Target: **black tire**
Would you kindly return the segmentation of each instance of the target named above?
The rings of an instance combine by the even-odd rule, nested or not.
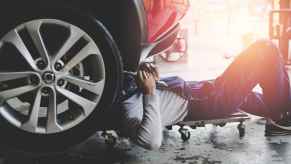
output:
[[[26,11],[24,6],[24,10],[14,11],[14,15],[10,15],[6,13],[0,13],[0,18],[5,21],[0,28],[0,38],[4,36],[8,32],[17,26],[25,22],[36,19],[58,19],[72,24],[77,26],[89,34],[97,44],[103,56],[106,72],[106,81],[104,91],[96,110],[94,110],[88,118],[72,128],[62,132],[53,134],[44,134],[30,133],[15,127],[8,123],[5,119],[0,116],[0,142],[6,145],[10,148],[14,148],[20,150],[32,152],[50,152],[61,151],[86,139],[97,131],[96,119],[100,119],[100,112],[110,108],[118,96],[122,83],[122,78],[123,66],[118,47],[110,34],[102,24],[102,23],[94,18],[87,15],[81,14],[78,12],[66,9],[46,8],[46,9],[37,7]],[[102,118],[106,120],[111,118]]]

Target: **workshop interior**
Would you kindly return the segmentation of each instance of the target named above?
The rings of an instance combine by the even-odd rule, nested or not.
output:
[[[55,163],[134,164],[282,164],[291,163],[291,136],[287,135],[270,137],[264,136],[265,126],[268,122],[267,118],[255,116],[243,111],[233,113],[226,117],[200,118],[165,126],[163,132],[163,141],[161,147],[155,151],[143,149],[122,134],[123,124],[123,110],[120,106],[125,95],[132,94],[123,89],[129,84],[127,74],[138,76],[138,71],[143,63],[151,63],[159,72],[161,79],[169,77],[180,77],[194,86],[203,80],[212,84],[244,50],[258,40],[263,39],[271,41],[278,47],[287,73],[291,75],[290,41],[291,37],[291,0],[85,0],[29,0],[23,1],[15,0],[3,1],[0,12],[0,164],[38,164]],[[253,90],[259,93],[264,89],[257,85]],[[233,78],[233,83],[238,82]]]

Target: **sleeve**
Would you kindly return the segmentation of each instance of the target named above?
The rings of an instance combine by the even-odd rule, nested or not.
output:
[[[123,127],[126,132],[127,130],[128,137],[134,142],[138,145],[144,148],[151,150],[157,150],[161,146],[162,140],[162,122],[161,115],[159,107],[159,98],[156,93],[153,95],[144,95],[142,99],[140,104],[136,101],[132,101],[130,106],[128,103],[124,104],[125,110],[125,116],[123,122]],[[136,111],[141,109],[142,113]]]

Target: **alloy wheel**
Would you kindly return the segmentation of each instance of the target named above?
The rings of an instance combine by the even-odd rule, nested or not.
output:
[[[96,108],[104,91],[105,81],[105,67],[102,55],[97,45],[91,37],[82,29],[70,23],[61,20],[51,19],[39,19],[23,23],[9,32],[0,40],[1,46],[0,57],[5,66],[0,67],[0,114],[11,124],[20,129],[33,133],[49,134],[62,132],[71,128],[79,124],[89,116]],[[58,32],[49,32],[50,30]],[[49,46],[50,44],[55,46]]]

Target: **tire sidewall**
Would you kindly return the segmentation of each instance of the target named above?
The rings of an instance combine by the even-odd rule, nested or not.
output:
[[[96,43],[101,52],[104,61],[106,74],[105,73],[106,78],[105,87],[102,96],[96,109],[84,120],[76,126],[63,132],[54,134],[33,134],[17,128],[11,125],[1,116],[0,117],[1,124],[0,126],[1,142],[4,144],[17,149],[21,149],[25,151],[37,152],[60,151],[68,147],[84,140],[95,133],[97,120],[100,119],[100,114],[102,111],[110,109],[118,96],[122,83],[122,62],[118,48],[111,35],[102,24],[95,18],[88,15],[82,14],[78,11],[74,11],[70,9],[40,8],[36,10],[27,11],[19,11],[15,14],[5,19],[5,25],[1,26],[0,38],[12,29],[25,22],[37,19],[56,19],[64,21],[77,26],[86,32]]]

